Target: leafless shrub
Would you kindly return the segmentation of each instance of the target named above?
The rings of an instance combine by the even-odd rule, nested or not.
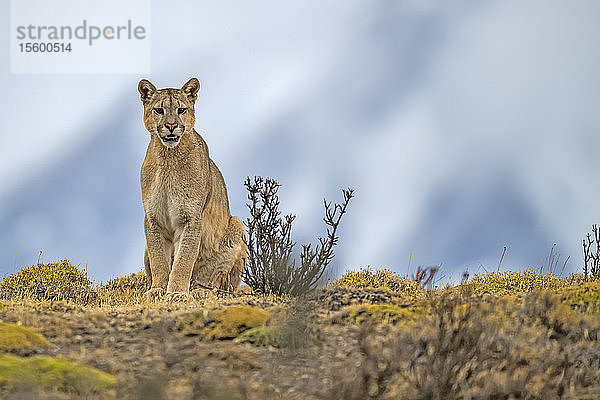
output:
[[[277,194],[280,185],[275,179],[256,177],[252,180],[248,177],[244,183],[248,192],[250,218],[245,222],[248,232],[248,264],[243,277],[245,282],[257,293],[295,296],[303,294],[316,287],[334,256],[333,248],[338,242],[337,230],[353,194],[353,189],[343,190],[343,203],[333,204],[324,200],[325,215],[323,220],[327,226],[327,237],[318,239],[318,243],[314,248],[311,244],[303,245],[298,266],[293,258],[293,249],[295,245],[291,238],[292,224],[296,216],[291,214],[282,217],[279,207],[280,203]]]
[[[588,233],[583,240],[584,266],[583,267],[584,277],[587,281],[588,277],[595,278],[593,279],[600,277],[600,230],[595,223],[592,227],[592,234]]]

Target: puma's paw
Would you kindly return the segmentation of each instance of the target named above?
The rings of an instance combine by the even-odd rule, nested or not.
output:
[[[189,300],[190,296],[188,293],[184,292],[168,292],[166,295],[166,300],[170,302],[181,302]]]
[[[211,291],[207,289],[201,287],[197,287],[192,289],[191,288],[190,296],[191,298],[196,299],[202,299],[207,297],[210,295]]]
[[[143,296],[147,299],[155,299],[161,297],[163,297],[165,293],[165,290],[161,288],[155,287],[157,288],[152,288],[145,292]]]

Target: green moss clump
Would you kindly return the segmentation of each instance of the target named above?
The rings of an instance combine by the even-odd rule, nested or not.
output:
[[[8,299],[59,300],[71,301],[79,303],[86,303],[95,299],[95,293],[86,272],[80,270],[66,259],[59,262],[49,263],[41,263],[23,268],[22,270],[6,277],[0,282],[0,297]]]
[[[277,347],[285,347],[285,344],[281,342],[281,328],[278,326],[259,326],[245,331],[237,337],[235,341],[238,343],[251,343],[260,347],[270,346]]]
[[[590,281],[577,286],[574,286],[558,291],[562,301],[573,309],[585,313],[596,313],[600,312],[600,281]]]
[[[470,282],[465,285],[471,288],[475,294],[504,294],[527,293],[537,290],[557,290],[569,286],[571,283],[568,278],[562,278],[552,273],[541,273],[533,269],[519,271],[512,271],[496,272],[485,274],[476,274]]]
[[[200,310],[184,314],[179,317],[177,322],[177,326],[185,335],[199,335],[207,339],[231,339],[236,337],[241,333],[249,329],[265,325],[269,317],[269,313],[265,310],[247,305],[238,305],[215,310]]]
[[[388,269],[372,270],[368,267],[355,271],[348,271],[338,280],[331,284],[333,286],[346,287],[360,289],[364,289],[368,288],[375,289],[384,289],[396,292],[400,292],[412,296],[419,294],[423,291],[422,287],[416,282],[405,276],[400,276]]]
[[[369,305],[356,305],[348,306],[333,319],[334,323],[362,324],[366,322],[377,323],[389,323],[395,325],[399,323],[409,323],[413,322],[422,315],[426,315],[426,311],[424,308],[411,305],[405,307],[387,304],[373,304]]]
[[[47,356],[38,356],[23,358],[11,355],[1,355],[0,360],[0,387],[9,390],[15,387],[23,386],[44,389],[51,389],[83,395],[102,391],[116,386],[117,380],[111,375],[89,367],[62,359],[57,359]]]
[[[263,347],[270,346],[278,348],[299,347],[306,343],[309,339],[309,332],[294,324],[285,324],[283,320],[273,325],[265,325],[247,330],[240,334],[235,340],[236,343],[251,343],[259,347]]]
[[[49,342],[41,335],[26,327],[17,324],[5,323],[0,321],[0,352],[4,352],[12,350],[16,348],[44,348],[49,346]]]

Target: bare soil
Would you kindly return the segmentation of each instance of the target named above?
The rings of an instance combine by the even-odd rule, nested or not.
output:
[[[57,302],[5,301],[6,307],[0,313],[0,320],[32,327],[47,338],[51,344],[50,348],[39,350],[16,349],[12,352],[21,356],[44,354],[82,363],[114,375],[120,383],[115,390],[98,396],[102,398],[177,399],[314,399],[331,398],[333,387],[340,385],[340,379],[358,379],[357,372],[348,370],[348,366],[360,367],[359,327],[331,323],[331,315],[345,303],[363,301],[374,302],[393,301],[383,290],[379,295],[371,293],[363,300],[360,295],[329,294],[326,298],[310,300],[310,313],[303,317],[311,320],[313,328],[311,338],[300,345],[285,348],[259,347],[246,343],[236,343],[232,340],[209,340],[183,334],[176,325],[177,316],[201,308],[216,308],[228,305],[247,304],[267,308],[277,304],[277,300],[245,296],[221,298],[213,296],[205,300],[171,304],[162,302],[115,307],[87,307]]]

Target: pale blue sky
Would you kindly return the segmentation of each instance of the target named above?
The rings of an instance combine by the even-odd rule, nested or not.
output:
[[[146,76],[159,87],[182,85],[190,76],[198,76],[203,86],[198,99],[196,128],[204,137],[228,184],[232,213],[246,219],[244,177],[257,174],[274,177],[283,184],[280,195],[284,210],[296,213],[296,239],[301,243],[323,233],[322,199],[339,200],[341,187],[354,187],[357,193],[342,224],[340,245],[334,264],[339,271],[369,265],[406,272],[411,253],[411,267],[441,263],[457,277],[466,266],[474,273],[481,265],[495,269],[504,246],[509,247],[502,265],[513,268],[541,265],[554,242],[563,256],[570,255],[569,270],[581,268],[580,242],[592,223],[599,222],[600,183],[597,178],[600,117],[600,50],[598,46],[600,3],[592,1],[518,1],[446,2],[442,1],[364,2],[301,1],[216,2],[180,1],[151,3],[152,73]],[[136,87],[141,75],[10,75],[8,58],[0,64],[0,85],[4,88],[0,156],[0,273],[13,272],[16,268],[36,261],[40,249],[44,261],[68,257],[99,279],[139,270],[144,243],[138,175],[148,138],[141,122],[141,108]],[[8,28],[0,32],[0,51],[8,55]],[[7,27],[10,2],[3,0],[0,7]]]

